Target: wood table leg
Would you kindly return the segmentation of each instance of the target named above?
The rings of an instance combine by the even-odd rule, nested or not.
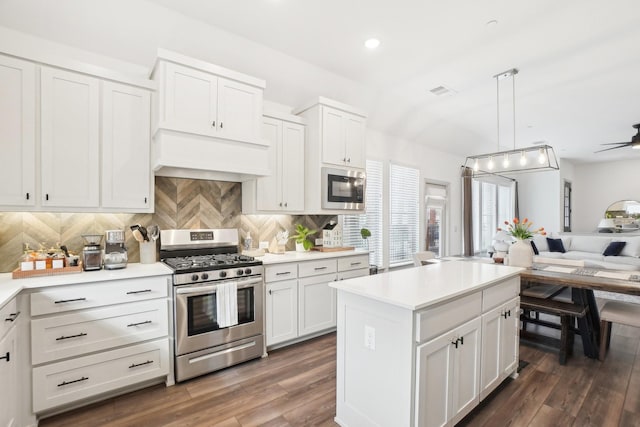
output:
[[[585,356],[596,360],[599,356],[598,341],[599,331],[599,315],[597,311],[597,305],[595,308],[595,314],[590,303],[588,294],[590,293],[593,299],[593,291],[577,288],[572,288],[572,299],[574,303],[583,305],[588,307],[586,316],[578,319],[578,326],[583,344],[583,349]],[[598,322],[594,324],[594,315]]]

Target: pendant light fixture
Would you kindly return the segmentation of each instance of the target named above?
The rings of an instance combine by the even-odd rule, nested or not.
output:
[[[514,68],[493,76],[496,80],[497,106],[497,144],[498,150],[494,152],[466,157],[465,167],[472,166],[474,176],[480,176],[490,174],[505,174],[559,170],[558,162],[553,149],[550,145],[537,145],[516,149],[516,121],[515,116],[516,104],[515,77],[519,71]],[[500,150],[500,81],[511,77],[512,85],[513,133],[513,150]]]

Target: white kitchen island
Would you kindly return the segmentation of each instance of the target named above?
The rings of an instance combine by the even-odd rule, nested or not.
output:
[[[452,425],[459,421],[509,375],[516,376],[518,361],[519,273],[522,268],[464,261],[452,261],[331,283],[337,290],[337,389],[336,422],[344,427],[369,426],[433,426]]]

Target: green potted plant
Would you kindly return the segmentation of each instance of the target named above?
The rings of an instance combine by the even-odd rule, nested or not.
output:
[[[296,244],[296,251],[302,252],[310,250],[314,243],[308,238],[317,232],[317,230],[312,230],[300,224],[296,225],[295,233],[289,238],[295,240]]]
[[[367,250],[369,250],[368,238],[371,237],[371,232],[370,230],[366,228],[362,228],[360,231],[361,236],[365,241]]]

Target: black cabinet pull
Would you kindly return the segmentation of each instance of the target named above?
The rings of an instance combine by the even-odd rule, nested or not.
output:
[[[60,387],[71,384],[88,380],[90,378],[82,376],[80,379],[69,381],[70,382],[64,381],[56,386]]]
[[[272,290],[270,290],[268,291],[269,295],[272,295]]]
[[[451,342],[451,344],[453,344],[457,350],[458,347],[459,339],[455,339],[457,340]]]
[[[349,265],[354,266],[356,266],[361,264],[361,262],[353,262]]]
[[[45,197],[46,201],[50,200],[49,199],[49,197],[48,192]]]
[[[30,193],[27,192],[26,195],[26,200],[29,200],[30,198]]]
[[[277,276],[282,275],[288,275],[292,273],[290,272],[286,271],[288,272],[280,272],[276,273]]]
[[[152,322],[151,320],[146,320],[148,321],[144,321],[136,323],[128,324],[127,327],[139,326],[141,325],[153,323]]]
[[[212,123],[212,127],[216,128],[214,127],[216,126],[215,122],[216,124],[215,119]]]
[[[509,310],[508,309],[507,313],[510,318],[511,316],[511,311]]]
[[[59,300],[54,302],[54,304],[67,303],[71,302],[86,301],[86,298],[82,297],[83,298],[79,298],[64,300]]]
[[[150,289],[143,289],[145,290],[130,291],[126,292],[127,295],[136,294],[152,292],[152,290]]]
[[[147,197],[144,197],[144,203],[147,204]]]
[[[8,363],[10,360],[10,352],[7,352],[5,356],[0,357],[0,360],[4,360],[3,359],[7,361]]]
[[[20,312],[16,312],[18,313],[12,313],[8,315],[10,316],[6,318],[5,321],[14,322],[17,318],[19,316]]]
[[[85,336],[87,336],[87,333],[81,333],[79,334],[78,334],[70,336],[62,336],[58,338],[56,338],[56,341],[58,341],[62,340],[75,338]]]
[[[505,320],[507,317],[508,316],[506,311],[502,313],[502,318],[503,316]]]
[[[223,122],[220,122],[220,127],[222,130],[223,126]]]
[[[316,271],[318,271],[327,269],[327,267],[325,266],[321,267],[317,267],[313,269]]]
[[[461,345],[464,345],[464,337],[460,337],[459,340]]]
[[[146,360],[148,361],[136,364],[131,364],[129,367],[129,369],[137,367],[146,365],[151,364],[154,362],[150,360]]]

